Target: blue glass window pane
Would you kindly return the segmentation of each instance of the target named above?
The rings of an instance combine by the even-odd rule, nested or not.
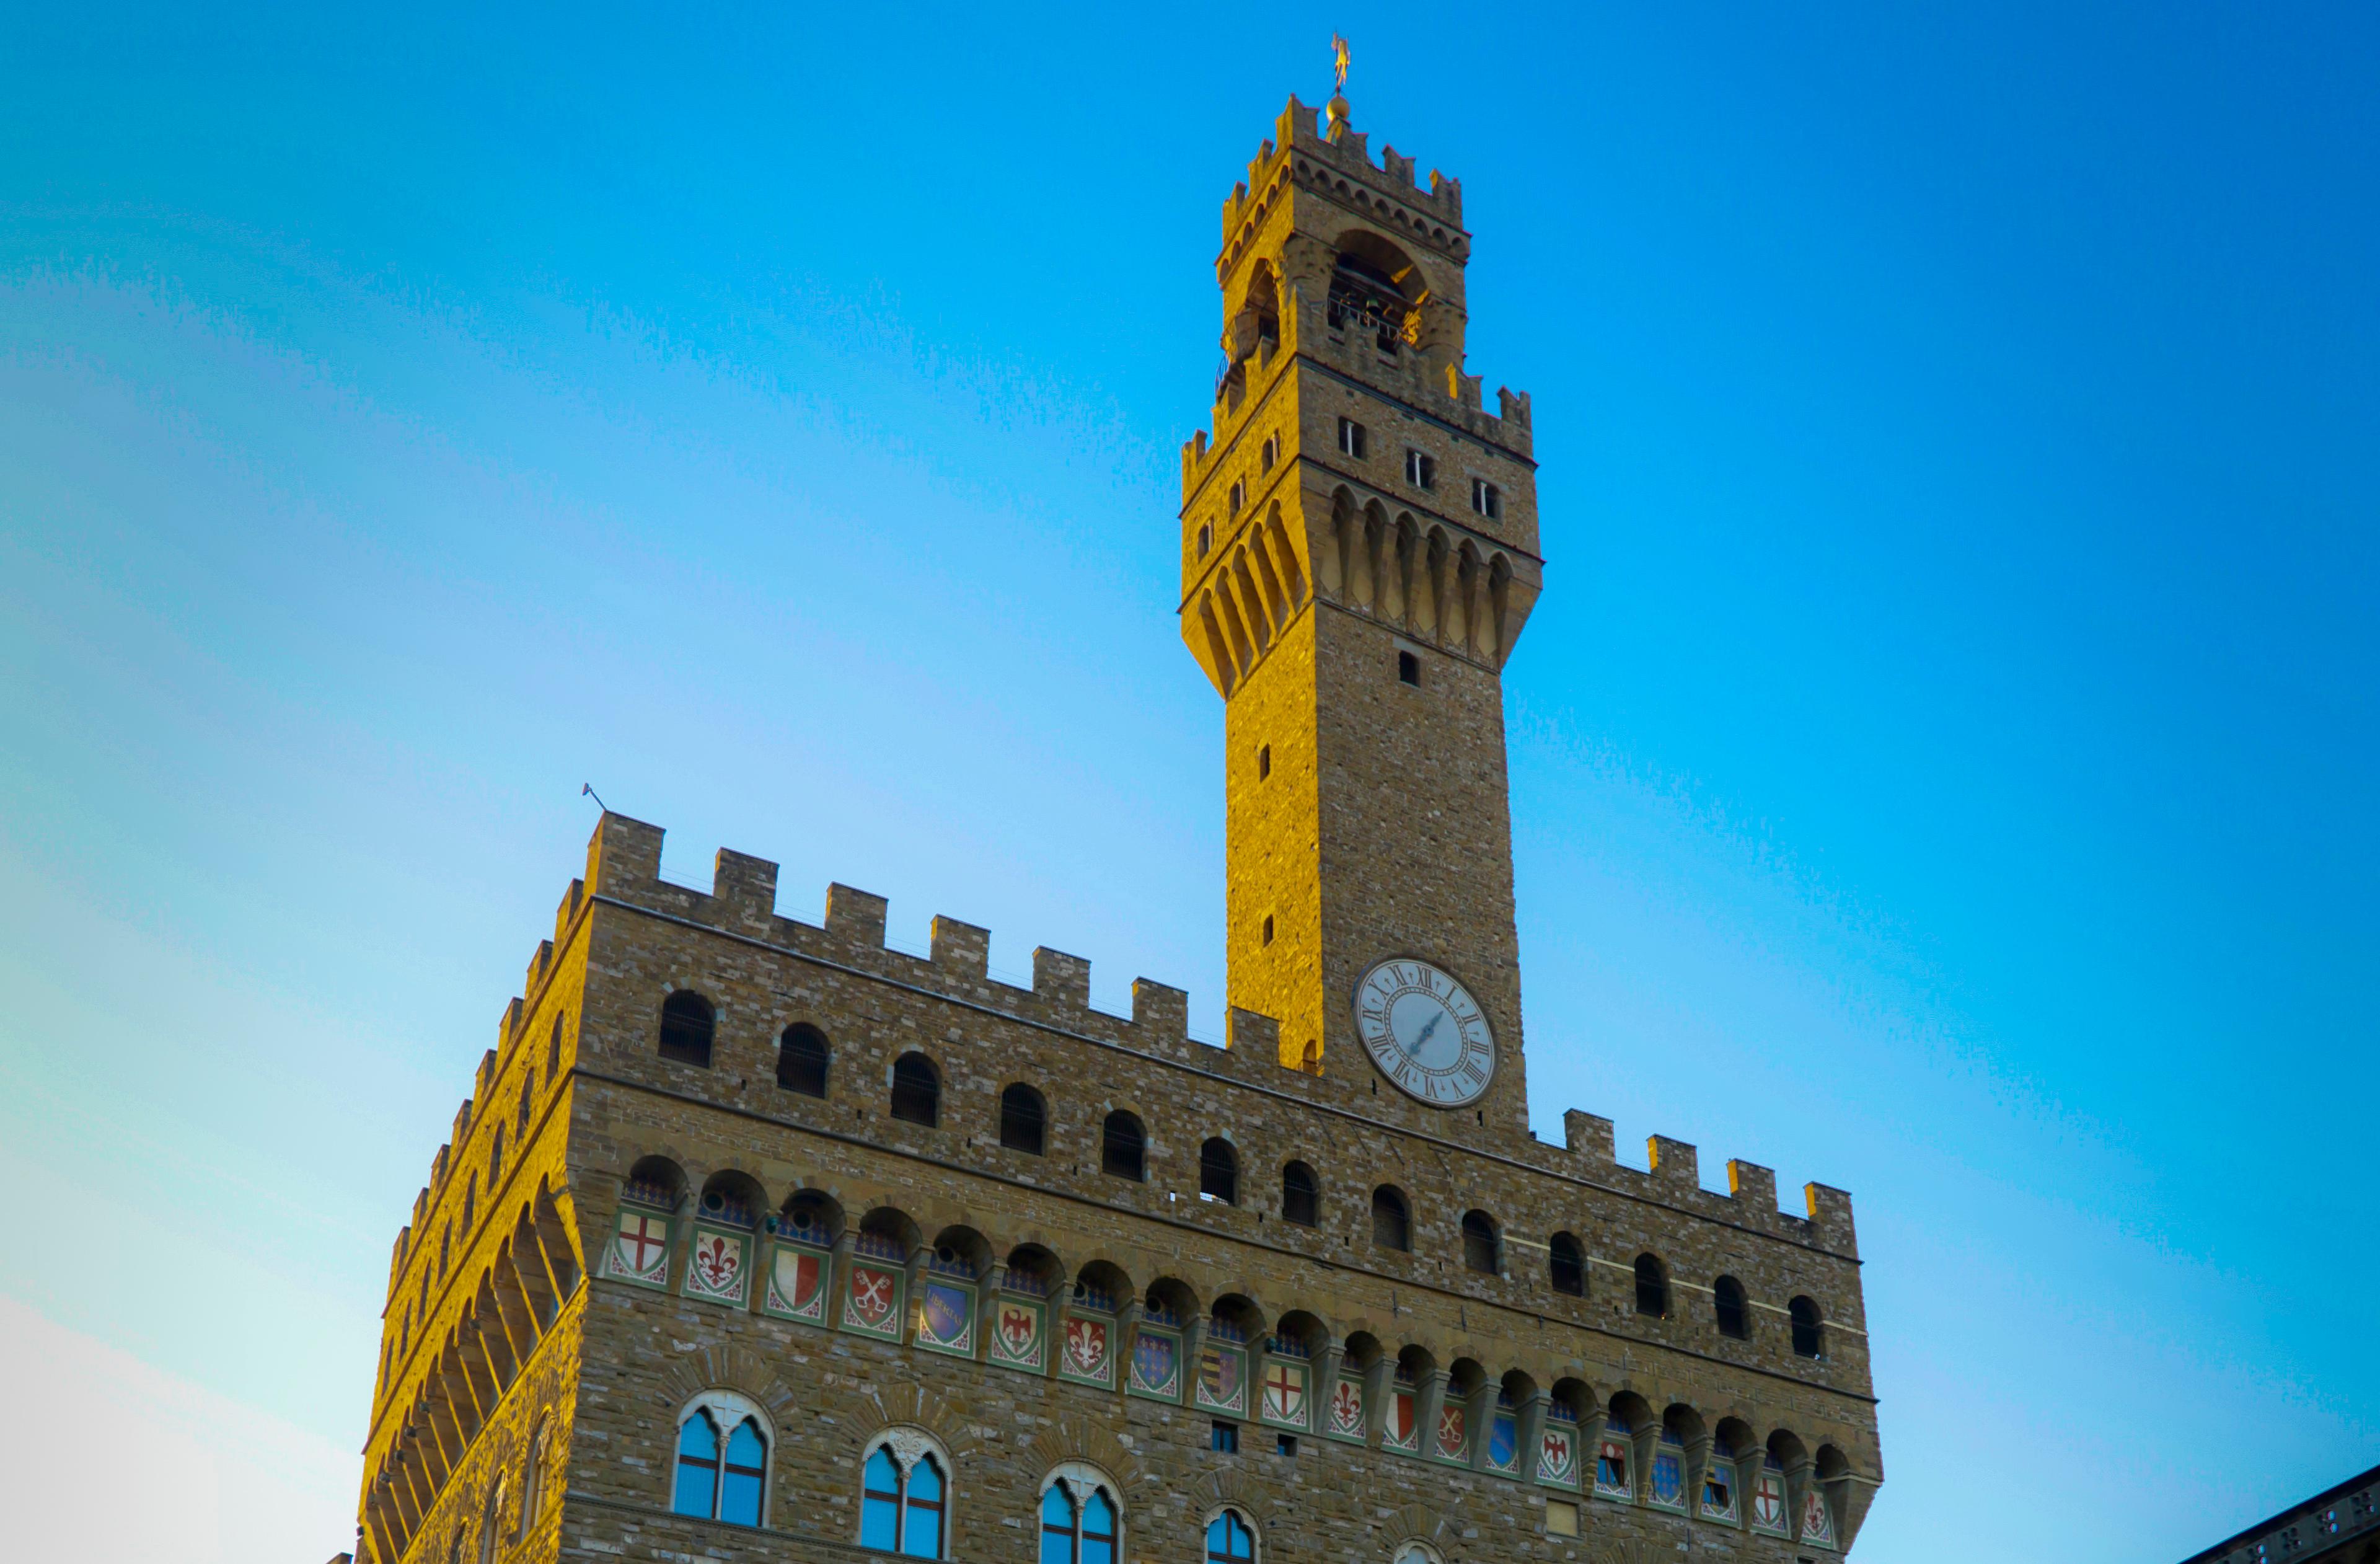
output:
[[[721,1520],[749,1526],[759,1526],[760,1520],[762,1483],[759,1476],[730,1469],[723,1478],[719,1516]]]
[[[938,1465],[933,1457],[928,1456],[919,1460],[912,1469],[909,1477],[909,1497],[913,1503],[939,1501],[941,1496],[941,1479]]]
[[[706,1517],[713,1515],[717,1476],[717,1437],[708,1414],[698,1412],[683,1425],[678,1444],[679,1456],[671,1506],[675,1512]]]
[[[935,1559],[940,1557],[941,1516],[939,1504],[943,1485],[939,1469],[930,1456],[919,1460],[909,1473],[901,1551],[907,1556]]]
[[[898,1468],[888,1451],[880,1448],[869,1458],[865,1469],[865,1495],[863,1503],[861,1546],[883,1552],[896,1551],[898,1540]]]
[[[715,1470],[710,1466],[680,1461],[672,1508],[678,1513],[707,1517],[711,1516],[716,1475]]]
[[[1084,1505],[1080,1564],[1115,1564],[1115,1525],[1112,1509],[1103,1494],[1095,1493]]]
[[[754,1424],[748,1419],[739,1425],[729,1438],[726,1458],[730,1466],[742,1466],[757,1470],[762,1463],[764,1453],[763,1442]]]
[[[1226,1516],[1219,1516],[1210,1525],[1208,1535],[1208,1551],[1210,1558],[1228,1558],[1228,1532]]]
[[[1062,1485],[1054,1484],[1045,1494],[1041,1509],[1043,1529],[1040,1556],[1041,1564],[1074,1564],[1074,1514],[1072,1506]]]

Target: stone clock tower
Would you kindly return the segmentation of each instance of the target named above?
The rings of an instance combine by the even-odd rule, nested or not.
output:
[[[1318,128],[1316,111],[1293,103],[1224,206],[1217,273],[1225,322],[1213,424],[1184,448],[1182,631],[1227,707],[1229,1000],[1278,1020],[1282,1063],[1367,1084],[1384,1118],[1431,1120],[1440,1131],[1526,1133],[1501,674],[1541,584],[1528,398],[1500,391],[1496,414],[1482,410],[1479,378],[1464,373],[1464,270],[1470,255],[1458,181],[1433,173],[1421,189],[1411,161],[1384,147],[1376,165],[1341,96]]]
[[[1338,98],[1325,121],[1293,100],[1226,208],[1218,269],[1227,330],[1213,425],[1184,452],[1183,633],[1228,710],[1230,1049],[1197,1043],[1181,988],[1135,978],[1129,1016],[1094,1006],[1088,960],[1038,947],[1029,986],[990,974],[988,929],[938,915],[924,954],[889,946],[885,899],[836,883],[817,922],[779,914],[776,863],[721,848],[707,890],[664,878],[661,828],[605,812],[392,1249],[358,1516],[357,1563],[621,1564],[1086,1564],[1202,1558],[1232,1564],[1639,1564],[1689,1556],[1750,1564],[1825,1564],[1851,1548],[1883,1476],[1851,1197],[1816,1182],[1786,1213],[1771,1169],[1730,1158],[1724,1194],[1705,1186],[1694,1145],[1654,1135],[1641,1168],[1618,1158],[1610,1120],[1572,1109],[1558,1146],[1527,1134],[1500,677],[1540,585],[1528,401],[1505,392],[1491,416],[1463,367],[1465,234],[1459,188],[1357,135]]]

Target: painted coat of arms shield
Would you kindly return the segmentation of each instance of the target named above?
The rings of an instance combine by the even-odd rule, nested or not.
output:
[[[997,1307],[990,1351],[992,1360],[1014,1367],[1037,1371],[1043,1367],[1042,1315],[1038,1305],[1013,1299],[1002,1299]]]
[[[1362,1387],[1356,1380],[1342,1377],[1335,1388],[1329,1406],[1330,1432],[1338,1437],[1362,1438],[1364,1411]]]
[[[1105,1384],[1110,1376],[1110,1325],[1103,1320],[1074,1315],[1067,1319],[1062,1350],[1062,1368],[1071,1377]]]
[[[745,1253],[747,1241],[744,1236],[698,1231],[691,1248],[684,1288],[687,1295],[731,1302],[742,1301],[746,1273]]]
[[[823,1255],[781,1244],[773,1255],[765,1305],[771,1313],[823,1324],[825,1298],[825,1267]]]
[[[667,1218],[626,1209],[618,1212],[613,1241],[607,1252],[607,1266],[611,1276],[651,1285],[665,1285],[667,1277],[669,1223]]]

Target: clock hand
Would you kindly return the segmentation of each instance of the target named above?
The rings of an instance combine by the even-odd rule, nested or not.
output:
[[[1407,1050],[1409,1057],[1417,1057],[1418,1049],[1427,1043],[1439,1025],[1445,1018],[1446,1012],[1441,1011],[1424,1026],[1413,1044]]]

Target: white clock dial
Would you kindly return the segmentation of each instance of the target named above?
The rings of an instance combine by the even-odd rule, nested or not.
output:
[[[1483,1095],[1496,1069],[1497,1054],[1491,1027],[1480,1007],[1460,982],[1428,963],[1414,958],[1390,958],[1375,964],[1360,979],[1354,994],[1354,1018],[1361,1039],[1378,1067],[1400,1089],[1429,1106],[1451,1109],[1468,1105]]]

